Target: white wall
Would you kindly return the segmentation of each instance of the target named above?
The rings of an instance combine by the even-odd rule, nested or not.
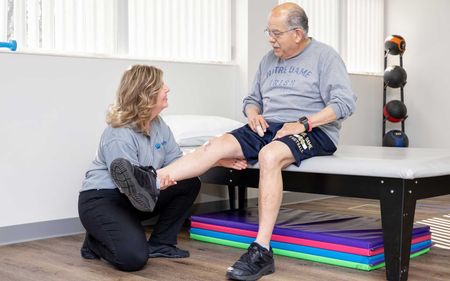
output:
[[[237,67],[230,65],[218,65],[177,63],[85,58],[78,58],[8,53],[0,53],[0,92],[0,126],[1,130],[0,145],[0,227],[4,226],[58,219],[77,217],[77,197],[83,175],[94,156],[100,135],[105,125],[104,119],[107,107],[113,100],[122,73],[129,65],[137,63],[150,63],[165,70],[165,79],[170,88],[168,113],[192,113],[209,114],[232,117],[237,103],[235,99]]]
[[[266,0],[264,1],[254,0],[249,1],[248,35],[248,39],[249,43],[247,61],[248,59],[248,74],[249,72],[248,82],[249,88],[252,84],[254,79],[254,75],[258,69],[261,58],[271,49],[268,39],[264,32],[267,27],[267,22],[269,14],[271,10],[274,6],[278,4],[278,1],[274,0]]]
[[[238,106],[236,113],[238,120],[245,122],[245,118],[242,113],[242,99],[247,95],[252,83],[261,59],[270,49],[270,45],[263,31],[267,26],[267,18],[271,9],[279,2],[275,0],[267,0],[263,1],[257,0],[250,0],[248,1],[236,1],[235,7],[236,27],[236,61],[239,67],[239,88],[236,97],[238,102]]]
[[[351,74],[350,77],[352,88],[358,97],[357,106],[355,113],[343,122],[343,126],[341,130],[340,144],[351,145],[363,145],[380,146],[382,141],[382,107],[383,98],[382,94],[383,88],[383,78],[378,76]]]

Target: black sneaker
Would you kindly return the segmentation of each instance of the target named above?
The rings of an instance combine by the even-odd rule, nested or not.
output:
[[[268,250],[263,247],[254,241],[249,247],[247,253],[243,254],[237,262],[232,266],[227,269],[226,277],[235,280],[257,280],[263,276],[273,273],[275,270],[274,264],[273,253],[272,249]]]
[[[89,248],[87,238],[88,240],[87,235],[82,246],[80,250],[81,256],[85,259],[100,259],[100,257],[94,252]]]
[[[134,207],[141,211],[147,212],[151,212],[154,208],[159,195],[159,190],[156,186],[156,172],[154,168],[150,166],[144,167],[132,165],[128,160],[122,158],[118,158],[113,160],[110,167],[110,172],[115,184],[121,192],[127,196]]]
[[[155,258],[159,257],[170,258],[186,258],[190,256],[189,252],[185,250],[180,249],[173,245],[163,245],[165,244],[157,245],[151,245],[149,242],[149,258]]]

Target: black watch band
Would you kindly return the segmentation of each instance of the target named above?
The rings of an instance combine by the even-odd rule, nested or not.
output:
[[[300,117],[298,121],[304,126],[305,130],[305,132],[309,132],[310,130],[309,125],[308,118],[304,116],[303,116],[301,117]]]

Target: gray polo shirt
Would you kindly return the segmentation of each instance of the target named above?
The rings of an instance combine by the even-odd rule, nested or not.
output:
[[[81,191],[96,189],[112,189],[116,188],[109,173],[109,168],[112,161],[117,158],[124,158],[129,160],[132,164],[142,166],[153,166],[156,170],[167,165],[176,159],[182,156],[182,151],[176,142],[170,129],[160,116],[152,121],[149,137],[128,127],[113,128],[109,125],[102,134],[95,158],[86,173],[82,186]]]
[[[309,116],[329,106],[335,111],[338,120],[320,127],[337,146],[342,121],[354,112],[356,104],[356,96],[351,89],[349,77],[344,64],[337,52],[329,46],[311,38],[311,43],[298,55],[286,60],[276,57],[272,51],[268,52],[262,59],[255,77],[252,88],[249,94],[244,100],[243,111],[250,104],[257,106],[265,119],[270,122],[284,123],[297,121],[301,116]]]

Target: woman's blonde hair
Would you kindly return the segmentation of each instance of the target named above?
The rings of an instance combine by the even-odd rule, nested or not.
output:
[[[114,128],[126,126],[130,127],[144,134],[148,134],[148,130],[146,126],[149,121],[159,93],[163,86],[163,82],[162,78],[163,74],[162,70],[152,66],[142,65],[134,65],[124,73],[121,80],[117,93],[115,103],[110,106],[106,118],[106,122]]]

